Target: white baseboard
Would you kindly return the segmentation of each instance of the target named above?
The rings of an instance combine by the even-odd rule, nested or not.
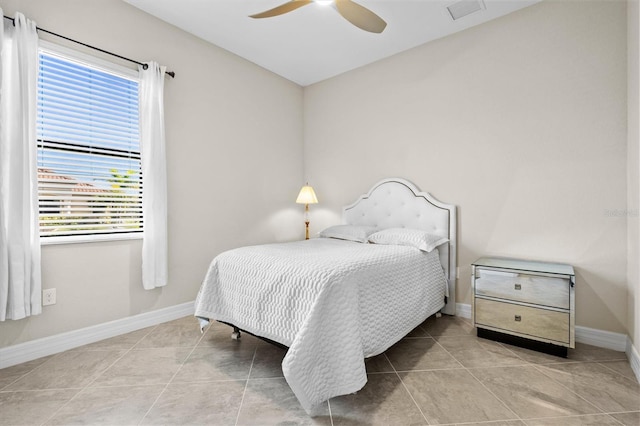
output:
[[[631,339],[628,337],[627,342],[626,353],[630,363],[631,368],[634,372],[637,379],[640,383],[640,355],[637,350],[632,343]]]
[[[466,304],[456,303],[456,316],[458,316],[469,319],[471,318],[471,306],[470,304]]]
[[[617,351],[624,352],[627,350],[628,338],[625,334],[617,333],[579,326],[575,326],[575,338],[576,342],[583,343],[599,347],[610,349]],[[456,303],[456,315],[465,318],[471,318],[471,304]]]
[[[7,347],[0,348],[0,369],[15,365],[42,357],[54,354],[109,338],[194,314],[195,306],[193,301],[137,315],[55,335]]]
[[[587,344],[594,346],[610,349],[615,351],[624,352],[626,351],[628,338],[625,334],[606,331],[579,326],[575,326],[575,338],[576,342]]]

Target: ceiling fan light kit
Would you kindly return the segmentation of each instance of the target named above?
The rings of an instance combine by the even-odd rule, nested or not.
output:
[[[259,19],[272,17],[291,12],[310,3],[331,4],[339,14],[352,24],[363,30],[374,33],[381,33],[385,28],[387,24],[384,20],[370,10],[358,4],[351,0],[290,0],[290,1],[274,8],[254,15],[250,15],[251,18]]]

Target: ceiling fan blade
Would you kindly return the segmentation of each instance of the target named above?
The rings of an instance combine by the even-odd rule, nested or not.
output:
[[[370,10],[350,0],[335,0],[335,6],[338,12],[346,19],[354,25],[366,31],[377,33],[381,33],[386,27],[386,22]]]
[[[298,8],[306,5],[313,2],[313,0],[292,0],[288,2],[276,7],[266,11],[256,14],[249,16],[252,18],[266,18],[281,15],[292,11]]]

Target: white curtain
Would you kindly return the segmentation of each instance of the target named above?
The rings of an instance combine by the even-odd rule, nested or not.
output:
[[[9,319],[16,320],[41,313],[41,282],[37,184],[36,143],[36,115],[38,60],[38,40],[35,23],[16,12],[15,25],[0,23],[0,216],[0,322]]]
[[[144,289],[151,289],[166,286],[168,279],[167,192],[166,159],[163,98],[165,67],[150,61],[146,70],[140,65],[140,90],[139,90],[141,161],[143,184],[142,204],[143,210],[144,236],[142,250],[142,280]]]

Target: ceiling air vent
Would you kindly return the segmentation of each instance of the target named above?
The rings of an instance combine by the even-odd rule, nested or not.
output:
[[[462,0],[452,4],[447,7],[447,9],[451,17],[454,21],[471,14],[486,9],[482,0]]]

